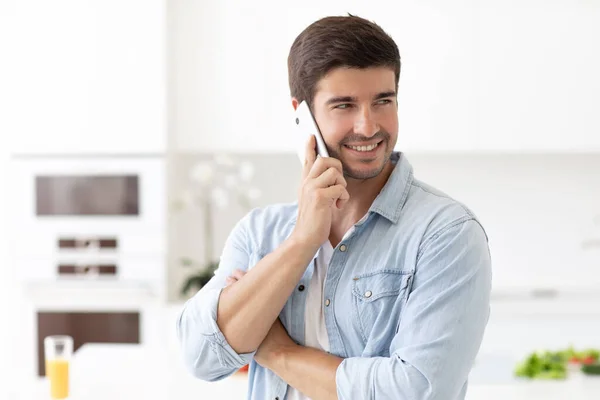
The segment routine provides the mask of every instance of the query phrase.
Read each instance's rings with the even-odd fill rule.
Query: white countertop
[[[158,399],[163,400],[245,399],[247,388],[247,380],[244,374],[235,375],[222,381],[211,383],[195,379],[184,368],[177,349],[150,349],[142,345],[128,344],[84,344],[74,355],[71,365],[70,394],[69,400],[122,400],[140,399],[151,400]],[[47,380],[43,378],[22,399],[49,400],[49,388]]]
[[[204,382],[194,378],[183,368],[177,349],[150,349],[142,345],[112,344],[87,344],[77,351],[72,362],[71,377],[71,400],[165,399],[190,400],[215,399],[245,399],[247,387],[246,374],[237,374],[224,380],[212,383]],[[482,356],[473,369],[467,400],[532,400],[536,399],[553,400],[587,400],[598,399],[600,395],[600,378],[576,375],[563,382],[551,381],[536,381],[528,382],[516,380],[512,376],[513,361],[500,357]],[[47,383],[44,378],[25,399],[49,399]]]

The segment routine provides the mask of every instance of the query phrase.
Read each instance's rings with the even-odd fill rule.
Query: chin
[[[344,176],[348,178],[360,180],[364,180],[374,178],[380,174],[383,170],[385,166],[385,161],[379,165],[375,167],[371,166],[358,166],[350,165],[343,163],[344,169]]]
[[[385,141],[382,143],[373,151],[361,152],[360,153],[355,150],[350,150],[346,147],[342,146],[334,150],[330,149],[330,155],[341,160],[345,177],[358,180],[365,180],[374,178],[382,173],[391,157],[391,151],[389,151],[389,142]]]

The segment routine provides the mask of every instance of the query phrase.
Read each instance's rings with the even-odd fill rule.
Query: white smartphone
[[[308,105],[305,101],[302,101],[295,111],[295,121],[299,135],[298,154],[301,164],[304,164],[306,143],[311,135],[316,136],[317,154],[322,157],[329,157],[329,156],[326,146],[316,122],[313,117]]]

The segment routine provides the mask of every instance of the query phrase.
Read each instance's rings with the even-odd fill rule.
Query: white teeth
[[[350,148],[357,151],[370,151],[374,149],[378,146],[379,143],[377,143],[372,145],[366,146],[347,146]]]

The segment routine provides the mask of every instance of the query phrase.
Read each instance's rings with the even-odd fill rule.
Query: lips
[[[379,143],[376,143],[368,145],[356,145],[358,146],[347,145],[345,146],[353,150],[361,152],[368,152],[373,150],[377,148],[381,142],[377,142]]]
[[[344,148],[350,153],[358,157],[375,157],[385,141],[378,141],[380,142],[372,143],[367,145],[363,144],[359,145],[344,145]]]

